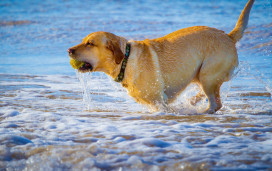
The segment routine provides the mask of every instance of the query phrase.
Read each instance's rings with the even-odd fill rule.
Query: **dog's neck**
[[[131,46],[130,43],[126,43],[125,54],[125,56],[122,62],[119,74],[118,75],[114,80],[114,81],[118,82],[122,82],[124,78],[125,74],[125,71],[127,63],[130,53]]]

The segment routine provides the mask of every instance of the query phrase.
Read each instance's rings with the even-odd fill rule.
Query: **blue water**
[[[221,29],[227,32],[231,31],[234,27],[241,11],[247,1],[230,1],[224,0],[216,1],[212,0],[182,1],[96,1],[63,1],[57,2],[48,0],[46,1],[16,0],[18,1],[0,1],[0,56],[1,60],[0,65],[0,73],[54,74],[73,74],[74,72],[69,65],[69,60],[66,50],[70,47],[81,42],[82,38],[92,32],[99,31],[107,31],[131,39],[141,40],[145,38],[154,38],[159,37],[181,28],[197,25],[204,25]],[[257,0],[250,15],[249,28],[253,33],[245,36],[238,46],[239,52],[245,52],[240,56],[240,60],[246,60],[252,63],[259,63],[271,66],[271,35],[272,9],[271,1],[267,0]],[[24,21],[21,24],[17,21]],[[257,47],[266,44],[268,44],[262,47]]]
[[[93,168],[111,170],[154,170],[163,169],[174,170],[221,169],[246,170],[267,169],[272,168],[272,41],[272,0],[256,0],[251,12],[248,27],[241,41],[237,43],[240,64],[236,71],[237,75],[231,81],[224,84],[221,90],[223,108],[215,115],[197,114],[194,106],[190,106],[187,100],[196,93],[197,87],[191,86],[182,94],[177,103],[183,110],[179,113],[152,113],[131,99],[123,89],[102,73],[87,75],[79,75],[79,81],[69,62],[67,49],[81,42],[86,35],[96,31],[107,31],[130,39],[139,40],[156,38],[165,35],[181,28],[199,25],[203,25],[218,28],[228,33],[233,29],[247,0],[201,0],[141,1],[125,0],[90,1],[80,0],[63,1],[46,0],[42,1],[22,0],[1,0],[0,5],[0,169],[21,170],[89,170]],[[203,109],[208,105],[205,99],[196,108]]]

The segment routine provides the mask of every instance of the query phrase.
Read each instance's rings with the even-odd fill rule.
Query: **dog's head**
[[[121,63],[125,56],[124,54],[126,43],[126,39],[107,32],[94,32],[89,35],[83,39],[82,43],[68,49],[69,56],[74,59],[80,61],[84,62],[84,64],[79,70],[80,72],[97,71],[101,71],[107,74],[112,75],[115,71],[118,65]]]

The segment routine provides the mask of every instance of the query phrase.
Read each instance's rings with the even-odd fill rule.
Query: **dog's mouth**
[[[85,62],[84,63],[78,70],[81,72],[89,72],[93,70],[93,66],[89,63]]]

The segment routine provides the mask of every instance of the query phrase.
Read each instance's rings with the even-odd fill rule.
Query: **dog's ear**
[[[112,51],[113,53],[113,55],[115,59],[116,64],[120,64],[122,60],[123,60],[125,56],[121,50],[120,43],[114,41],[108,40],[106,43],[106,47]]]

